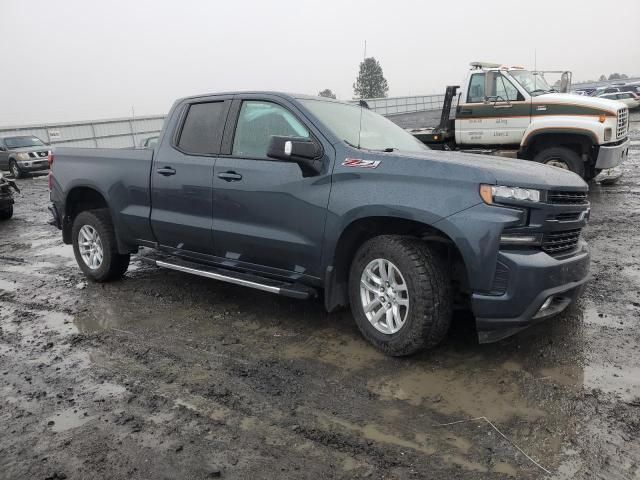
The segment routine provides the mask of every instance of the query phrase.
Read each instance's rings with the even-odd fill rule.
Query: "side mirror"
[[[5,147],[0,145],[0,151],[6,151],[6,148]]]
[[[316,175],[320,172],[321,166],[319,159],[322,154],[321,147],[314,141],[297,137],[272,136],[270,140],[267,152],[267,157],[283,161],[297,163],[300,167],[304,177]]]
[[[566,71],[562,73],[560,83],[560,92],[562,93],[566,93],[569,91],[570,83],[569,72],[566,72]]]

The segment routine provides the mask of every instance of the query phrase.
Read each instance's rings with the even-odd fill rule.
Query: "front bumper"
[[[627,139],[618,144],[613,146],[601,145],[599,149],[595,167],[599,169],[604,169],[613,168],[621,164],[626,160],[631,142],[628,138]]]
[[[21,171],[26,172],[40,171],[49,169],[49,164],[46,158],[44,160],[40,159],[27,160],[23,161],[17,161],[17,164]]]
[[[500,295],[472,294],[472,307],[475,315],[479,341],[483,343],[493,342],[514,334],[531,325],[561,312],[581,295],[583,284],[588,280],[590,256],[587,244],[581,239],[576,253],[566,258],[556,258],[540,251],[499,251],[498,260],[508,268],[509,281],[506,292]],[[546,301],[546,308],[541,309]]]

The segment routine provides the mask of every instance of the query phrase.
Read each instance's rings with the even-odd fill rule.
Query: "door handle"
[[[162,168],[159,168],[156,170],[158,174],[165,176],[169,176],[174,175],[176,174],[176,170],[170,167],[166,166]]]
[[[237,173],[233,171],[227,171],[229,172],[218,173],[218,178],[222,179],[228,182],[234,181],[238,181],[242,179],[242,175]]]

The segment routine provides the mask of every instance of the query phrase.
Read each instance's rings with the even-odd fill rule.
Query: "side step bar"
[[[171,256],[170,261],[151,258],[141,256],[140,258],[161,267],[208,278],[272,293],[302,300],[317,296],[317,292],[313,289],[303,285],[285,282],[250,274],[203,265],[181,259]]]

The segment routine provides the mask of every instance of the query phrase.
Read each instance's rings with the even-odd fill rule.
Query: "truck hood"
[[[455,167],[454,171],[459,169],[461,175],[468,177],[472,176],[480,183],[489,183],[547,190],[577,190],[584,191],[588,190],[588,186],[580,176],[570,171],[525,160],[466,153],[430,150],[423,153],[412,153],[394,152],[393,155],[404,161],[413,163],[407,170],[417,174],[424,173],[429,176],[429,163],[436,162],[446,167]]]
[[[615,100],[584,96],[562,93],[546,93],[533,98],[533,103],[568,104],[591,108],[599,109],[616,112],[622,107],[621,103]]]
[[[17,148],[10,148],[9,151],[11,153],[30,152],[33,152],[50,151],[52,147],[48,145],[47,145],[42,146],[25,147]]]

